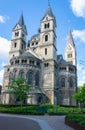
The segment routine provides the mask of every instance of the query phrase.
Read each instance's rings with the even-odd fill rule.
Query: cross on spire
[[[48,6],[50,6],[50,1],[48,0]]]

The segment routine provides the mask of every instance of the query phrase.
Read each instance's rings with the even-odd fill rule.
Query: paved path
[[[64,122],[65,116],[50,116],[46,115],[42,116],[31,116],[25,115],[27,116],[23,115],[18,115],[4,114],[0,114],[0,130],[73,130],[73,129],[64,124]]]
[[[37,122],[36,122],[32,120],[20,118],[12,117],[0,116],[0,130],[42,130]]]
[[[75,130],[70,127],[66,125],[65,126],[64,120],[65,122],[65,116],[50,116],[47,115],[43,116],[30,116],[33,118],[39,119],[43,120],[48,123],[50,127],[54,130]],[[49,130],[48,128],[47,130]]]

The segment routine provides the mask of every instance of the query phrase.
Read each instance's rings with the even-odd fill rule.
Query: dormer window
[[[15,32],[15,37],[19,36],[19,32]]]

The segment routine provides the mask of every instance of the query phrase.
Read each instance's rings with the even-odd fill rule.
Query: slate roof
[[[59,61],[59,64],[64,65],[69,65],[71,63],[64,61],[66,60],[62,59]]]
[[[67,40],[67,44],[71,44],[74,48],[75,46],[73,38],[71,31],[69,31]]]
[[[44,19],[46,15],[48,15],[54,18],[55,20],[55,17],[52,11],[50,4],[49,4],[46,12],[42,20]]]
[[[24,29],[26,32],[27,33],[26,25],[24,23],[24,18],[22,13],[21,15],[18,22],[17,23],[14,27],[13,29],[15,29],[16,25],[19,24],[23,29],[24,27]]]
[[[26,52],[24,53],[20,56],[18,57],[27,58],[31,58],[35,59],[40,60],[40,59],[31,53],[30,52]]]
[[[24,22],[23,14],[22,13],[19,19],[18,24],[22,26],[25,25]]]
[[[57,56],[58,64],[66,66],[68,65],[72,65],[70,63],[64,60],[62,55],[59,55]]]
[[[32,41],[32,39],[37,37],[38,38],[39,38],[39,34],[36,34],[32,36],[31,39]]]

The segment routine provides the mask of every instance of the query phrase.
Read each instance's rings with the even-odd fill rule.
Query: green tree
[[[80,103],[80,107],[82,112],[82,106],[84,106],[85,104],[85,83],[84,85],[79,87],[78,90],[74,95],[74,99],[79,103]]]
[[[7,86],[7,87],[11,89],[12,90],[8,93],[13,94],[14,94],[16,99],[19,99],[21,106],[21,108],[24,103],[24,101],[27,101],[25,100],[29,97],[28,94],[29,92],[31,87],[33,86],[29,85],[28,85],[27,81],[23,78],[15,78],[17,79],[12,79],[11,83]]]

